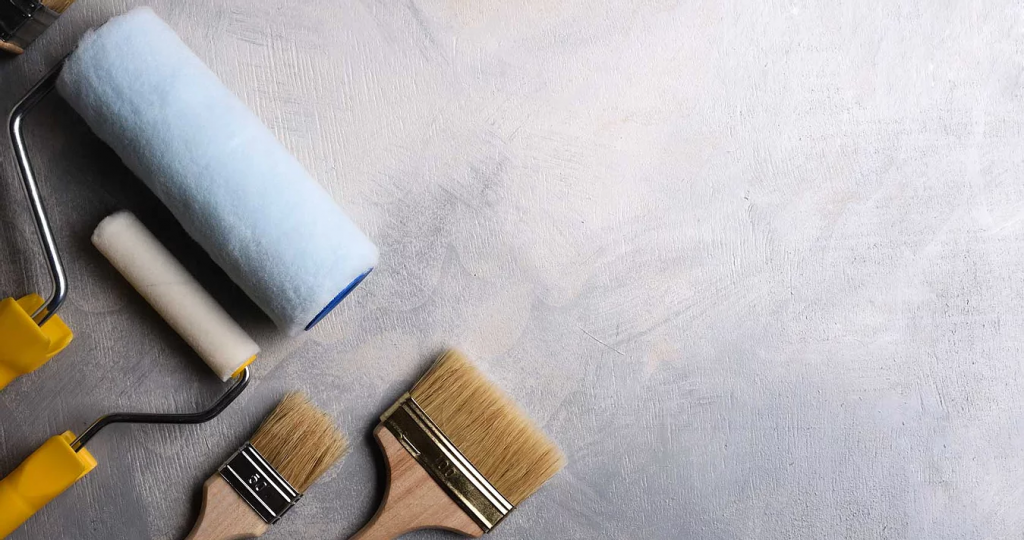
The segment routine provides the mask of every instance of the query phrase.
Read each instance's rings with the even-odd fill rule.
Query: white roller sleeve
[[[314,326],[365,278],[378,262],[377,248],[250,109],[228,89],[152,10],[140,7],[86,34],[68,59],[57,83],[58,91],[91,127],[165,204],[186,231],[280,328],[292,335]],[[273,69],[255,75],[266,88],[273,88]],[[210,13],[223,10],[210,4]]]
[[[259,347],[180,263],[132,213],[122,211],[109,216],[98,225],[92,237],[92,242],[125,278],[169,324],[198,354],[222,380],[227,380],[259,352]]]

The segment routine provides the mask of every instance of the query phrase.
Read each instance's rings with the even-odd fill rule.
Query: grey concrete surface
[[[181,539],[197,515],[201,482],[242,442],[286,390],[303,389],[343,424],[355,448],[267,538],[343,539],[371,515],[382,493],[382,464],[369,435],[376,418],[447,345],[462,347],[558,441],[570,460],[566,469],[495,531],[493,538],[918,539],[1021,538],[1024,533],[1024,287],[1024,8],[1019,1],[721,1],[550,2],[537,0],[419,1],[150,0],[151,4],[274,131],[381,247],[383,262],[370,279],[318,328],[293,340],[284,337],[184,236],[164,210],[57,97],[45,102],[28,123],[32,149],[71,276],[71,296],[62,313],[78,337],[65,353],[0,393],[0,473],[6,473],[46,438],[113,410],[184,411],[209,402],[223,387],[88,243],[91,230],[104,215],[121,208],[134,209],[264,346],[253,386],[222,418],[197,428],[112,427],[89,445],[101,466],[10,537],[14,539]],[[0,295],[15,295],[48,287],[9,149],[0,144]],[[0,109],[5,110],[89,28],[143,1],[80,0],[25,56],[0,61]]]

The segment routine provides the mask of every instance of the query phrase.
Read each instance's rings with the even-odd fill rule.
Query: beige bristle
[[[315,406],[302,393],[289,393],[263,422],[250,441],[257,451],[300,493],[304,492],[347,452],[348,446],[345,438],[328,415]]]
[[[0,41],[0,50],[12,54],[18,55],[23,54],[24,50],[22,48],[8,42]]]
[[[63,13],[69,7],[73,4],[75,0],[42,0],[41,4],[58,13]]]
[[[412,397],[461,452],[506,499],[516,506],[530,496],[565,465],[565,458],[556,445],[495,385],[490,381],[464,356],[456,351],[449,351],[443,355],[409,392]]]

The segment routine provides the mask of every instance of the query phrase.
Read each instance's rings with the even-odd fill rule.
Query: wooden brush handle
[[[204,496],[199,518],[186,540],[232,540],[259,537],[267,531],[268,526],[263,520],[234,490],[218,473],[204,483]]]
[[[382,504],[372,519],[349,540],[389,540],[418,529],[443,529],[475,538],[482,535],[483,531],[469,515],[465,513],[416,461],[388,429],[380,424],[373,433],[384,453],[388,474],[388,483]]]

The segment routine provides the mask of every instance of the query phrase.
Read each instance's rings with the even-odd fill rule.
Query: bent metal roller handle
[[[85,448],[85,444],[105,427],[113,423],[190,424],[204,423],[216,417],[237,398],[249,383],[250,373],[246,366],[236,377],[232,387],[209,409],[196,413],[171,414],[117,413],[100,417],[78,437],[69,431],[49,439],[0,482],[0,539],[5,538],[46,505],[94,469],[98,464],[95,458]]]
[[[231,404],[246,387],[250,378],[249,366],[259,351],[258,346],[134,216],[126,212],[119,212],[102,221],[93,235],[93,243],[126,279],[222,379],[234,381],[230,389],[209,409],[198,413],[176,414],[116,413],[99,418],[77,438],[69,431],[50,439],[0,483],[0,539],[21,525],[50,501],[61,494],[98,465],[96,460],[84,447],[101,429],[114,423],[194,424],[212,420]]]
[[[16,104],[9,117],[9,133],[19,169],[32,211],[37,232],[46,257],[53,284],[49,297],[44,300],[39,294],[32,294],[16,299],[9,297],[0,301],[0,391],[15,378],[36,370],[65,348],[73,338],[73,333],[56,313],[68,294],[68,281],[31,163],[22,130],[25,117],[41,100],[53,90],[62,66],[63,61],[38,83]]]

